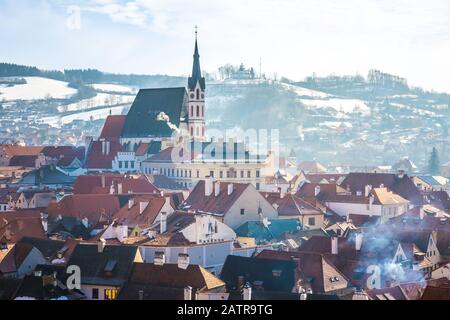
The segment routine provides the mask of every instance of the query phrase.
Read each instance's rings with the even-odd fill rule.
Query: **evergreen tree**
[[[428,168],[428,172],[431,174],[439,174],[440,170],[440,166],[438,152],[436,148],[434,147],[433,147],[429,161]]]

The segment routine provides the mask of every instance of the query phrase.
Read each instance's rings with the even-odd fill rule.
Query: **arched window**
[[[194,107],[195,106],[191,105],[190,116],[193,117],[194,115]]]
[[[200,98],[200,91],[198,88],[196,91],[196,99],[199,100]]]
[[[204,106],[202,106],[201,109],[201,117],[204,117]]]
[[[200,106],[197,105],[197,109],[196,112],[197,110],[196,115],[198,117],[200,117]]]
[[[192,137],[194,134],[194,130],[192,126],[191,125],[190,131]]]

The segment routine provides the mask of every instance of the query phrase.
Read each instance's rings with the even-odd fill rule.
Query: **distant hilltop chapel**
[[[206,84],[201,72],[199,51],[198,47],[197,34],[196,34],[193,66],[191,75],[188,79],[188,87],[147,89],[141,89],[137,95],[135,100],[124,122],[120,137],[121,142],[129,151],[134,151],[134,148],[142,143],[161,142],[166,141],[173,136],[174,131],[183,131],[188,133],[193,141],[205,141],[205,92]]]

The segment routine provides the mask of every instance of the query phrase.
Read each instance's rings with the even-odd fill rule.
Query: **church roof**
[[[176,88],[141,89],[136,97],[127,116],[121,136],[125,138],[142,137],[171,137],[173,130],[171,126],[180,127],[180,118],[184,116],[182,113],[187,97],[186,90],[183,86]]]
[[[202,90],[205,90],[205,79],[206,78],[202,77],[200,65],[200,57],[198,47],[197,39],[196,38],[195,46],[193,68],[191,76],[188,80],[188,88],[192,90],[194,90],[197,83],[198,80],[199,82]]]

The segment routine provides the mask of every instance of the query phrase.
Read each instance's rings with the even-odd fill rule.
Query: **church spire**
[[[195,44],[193,67],[191,77],[189,77],[188,82],[188,87],[190,90],[194,90],[197,83],[198,81],[200,84],[201,90],[205,90],[205,79],[202,77],[200,65],[200,57],[198,47],[198,39],[197,41],[198,33],[198,29],[196,25],[195,30]]]

